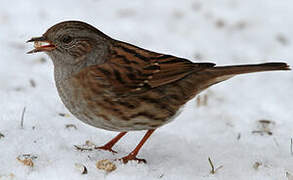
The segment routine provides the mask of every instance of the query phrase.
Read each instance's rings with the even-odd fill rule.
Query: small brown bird
[[[207,88],[215,84],[228,79],[239,74],[263,71],[284,70],[290,70],[289,66],[285,63],[274,62],[270,63],[228,66],[217,66],[213,63],[194,63],[186,59],[170,55],[162,54],[143,49],[127,43],[113,39],[92,26],[86,23],[78,21],[65,21],[57,24],[50,28],[40,37],[35,37],[26,42],[34,42],[35,49],[27,53],[45,52],[53,60],[55,81],[60,97],[64,104],[72,114],[80,120],[95,127],[113,131],[120,131],[118,135],[99,149],[115,152],[112,148],[116,142],[125,135],[128,131],[143,130],[147,130],[146,134],[134,150],[129,154],[121,159],[125,164],[130,160],[136,160],[140,162],[147,162],[143,159],[139,159],[136,157],[140,149],[146,141],[157,128],[168,123],[173,120],[181,106]]]

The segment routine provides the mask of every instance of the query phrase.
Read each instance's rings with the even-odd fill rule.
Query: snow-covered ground
[[[103,159],[114,159],[125,155],[134,148],[145,132],[130,132],[115,147],[119,154],[99,151],[81,152],[75,150],[74,145],[83,144],[87,139],[100,146],[118,133],[97,129],[84,124],[71,115],[63,117],[58,113],[69,114],[59,99],[53,80],[53,65],[45,54],[28,55],[24,53],[32,48],[32,44],[24,44],[30,37],[40,35],[49,27],[60,21],[74,19],[88,22],[114,38],[126,41],[151,50],[172,54],[197,61],[210,61],[221,65],[275,61],[285,61],[293,66],[293,20],[293,0],[195,0],[177,1],[165,0],[125,1],[103,0],[63,1],[59,0],[39,1],[10,0],[1,2],[0,9],[0,134],[0,179],[34,180],[51,179],[65,180],[122,179],[199,179],[209,180],[216,179],[270,180],[293,179],[293,156],[290,150],[290,140],[293,136],[293,72],[269,72],[239,76],[220,84],[214,86],[200,95],[200,100],[194,99],[187,104],[179,117],[173,122],[157,130],[141,150],[139,157],[147,158],[148,164],[139,164],[132,162],[125,165],[115,161],[117,169],[109,174],[96,168],[96,162]],[[26,166],[16,159],[19,155],[28,154],[35,156],[33,167]],[[87,166],[88,174],[82,175],[75,167],[75,162]],[[216,168],[221,166],[214,175],[210,173],[211,168],[208,160],[209,156]],[[23,128],[20,128],[22,111],[24,107]],[[74,124],[77,128],[65,127],[69,124]]]

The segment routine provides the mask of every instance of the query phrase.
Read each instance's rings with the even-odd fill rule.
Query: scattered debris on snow
[[[87,174],[88,172],[88,171],[85,165],[84,165],[80,163],[75,163],[75,168],[82,174]]]
[[[258,169],[262,164],[262,163],[257,161],[257,163],[256,161],[253,165],[253,167],[255,170],[259,170]]]
[[[96,149],[97,146],[92,142],[88,140],[86,140],[85,144],[81,145],[74,145],[75,148],[80,151],[91,151],[95,149]]]
[[[258,134],[262,135],[266,134],[270,135],[274,134],[272,133],[272,129],[275,125],[275,122],[274,121],[262,119],[263,120],[259,120],[258,123],[258,130],[255,130],[251,132],[254,134]]]
[[[16,159],[20,162],[24,164],[26,166],[33,167],[34,165],[33,160],[38,158],[37,157],[36,155],[26,154],[21,154],[23,155],[19,155]]]
[[[65,127],[67,129],[73,129],[77,130],[77,126],[74,124],[66,124]]]
[[[5,137],[5,135],[0,132],[0,139]]]

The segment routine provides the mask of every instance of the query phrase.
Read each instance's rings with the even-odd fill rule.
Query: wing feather
[[[108,60],[103,64],[91,66],[83,70],[83,72],[87,72],[90,76],[95,76],[90,78],[95,78],[99,81],[103,79],[111,84],[111,88],[113,92],[119,95],[127,95],[135,93],[142,93],[149,89],[154,88],[177,81],[194,72],[203,71],[201,70],[215,66],[213,63],[193,63],[189,60],[173,56],[156,53],[122,42],[116,42],[113,46]]]

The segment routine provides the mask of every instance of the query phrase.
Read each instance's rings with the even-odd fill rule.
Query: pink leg
[[[136,157],[139,151],[143,145],[146,141],[151,135],[155,130],[155,129],[151,130],[148,130],[143,138],[133,151],[126,156],[118,160],[122,160],[124,164],[125,163],[126,163],[131,160],[137,160],[135,161],[146,163],[146,160],[144,159],[140,159]]]
[[[107,143],[105,145],[98,147],[96,147],[96,149],[100,149],[112,152],[113,153],[118,153],[111,148],[128,132],[122,132],[120,133],[115,137]]]

